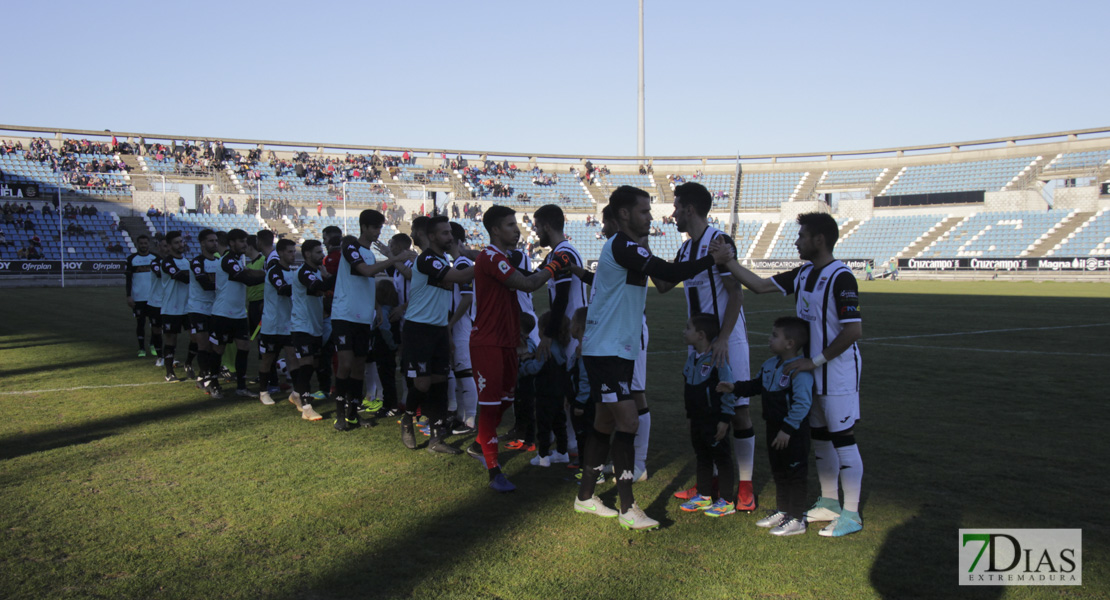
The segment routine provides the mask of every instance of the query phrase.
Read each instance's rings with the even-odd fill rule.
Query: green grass
[[[329,420],[308,424],[283,400],[273,407],[242,400],[210,401],[186,383],[0,395],[0,526],[0,596],[7,598],[281,598],[413,597],[420,598],[777,598],[1106,597],[1110,540],[1106,515],[1104,373],[1110,353],[1105,347],[1108,317],[1109,285],[909,282],[872,282],[862,286],[865,318],[863,416],[857,435],[865,462],[862,533],[832,541],[816,534],[777,540],[753,525],[756,514],[714,519],[679,511],[670,494],[693,483],[693,464],[681,403],[683,301],[680,294],[650,295],[651,349],[647,390],[653,414],[649,481],[635,486],[640,505],[664,524],[660,532],[628,533],[611,521],[575,514],[570,508],[575,487],[567,469],[530,467],[527,455],[506,451],[506,471],[520,489],[514,495],[493,495],[476,460],[404,450],[394,423],[346,434],[332,432]],[[158,382],[161,371],[134,356],[133,325],[118,288],[0,290],[0,302],[9,316],[0,323],[0,392]],[[1083,528],[1085,585],[1081,588],[962,588],[957,585],[958,528]],[[774,316],[793,313],[789,298],[748,295],[746,302],[755,365],[768,357],[764,339]],[[765,507],[775,499],[759,424],[755,481]],[[906,338],[912,336],[1032,327],[1049,329]],[[610,504],[616,492],[608,483],[598,489]],[[811,497],[819,490],[811,467]]]

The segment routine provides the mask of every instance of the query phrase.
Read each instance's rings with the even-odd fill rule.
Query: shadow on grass
[[[78,425],[28,434],[18,435],[0,439],[0,460],[6,460],[53,449],[84,444],[118,434],[129,428],[163,420],[206,411],[227,406],[229,401],[207,398],[199,402],[181,404],[117,416],[107,417]]]
[[[942,500],[938,503],[923,504],[917,515],[911,516],[909,520],[889,531],[872,565],[870,579],[873,587],[884,599],[923,598],[937,598],[938,587],[946,588],[946,594],[951,597],[986,599],[1000,598],[1005,590],[1000,586],[958,586],[958,550],[957,533],[961,525],[962,512],[958,503]]]
[[[8,370],[0,370],[0,379],[4,378],[30,374],[47,374],[56,371],[62,371],[71,370],[100,365],[118,363],[122,357],[117,354],[106,353],[97,358],[74,361],[67,361],[48,364],[39,364],[26,367]]]
[[[29,349],[31,348],[44,346],[69,344],[73,342],[72,338],[61,337],[52,334],[35,337],[31,337],[5,340],[0,342],[0,351]]]

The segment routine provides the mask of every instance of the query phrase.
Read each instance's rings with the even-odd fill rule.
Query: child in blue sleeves
[[[810,435],[808,417],[813,397],[814,381],[812,373],[807,371],[795,371],[793,376],[783,373],[784,366],[803,357],[801,351],[808,346],[809,323],[797,317],[792,316],[776,319],[769,342],[770,350],[775,356],[762,365],[760,376],[749,381],[717,384],[717,391],[735,393],[745,398],[762,394],[762,413],[766,422],[768,453],[777,492],[777,510],[757,522],[757,526],[770,528],[771,535],[786,536],[805,533],[806,488]]]
[[[727,362],[715,367],[710,345],[719,333],[720,325],[716,316],[698,312],[691,316],[683,333],[684,341],[695,349],[688,358],[684,368],[685,387],[684,394],[686,413],[690,421],[691,438],[696,458],[697,490],[711,490],[714,466],[718,474],[718,492],[716,498],[706,495],[698,495],[681,505],[680,509],[687,512],[703,511],[714,518],[735,513],[735,505],[727,499],[735,497],[735,477],[731,447],[727,436],[735,408],[735,395],[718,391],[719,385],[732,379],[732,374]]]

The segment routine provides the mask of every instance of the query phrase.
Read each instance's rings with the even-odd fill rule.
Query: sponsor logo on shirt
[[[502,274],[506,274],[509,272],[510,266],[507,262],[499,262],[498,264],[498,268],[501,272]]]

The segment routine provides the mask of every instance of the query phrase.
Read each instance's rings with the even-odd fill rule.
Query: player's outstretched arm
[[[820,354],[824,358],[818,361],[822,364],[835,358],[844,352],[862,337],[862,323],[858,321],[845,323],[842,330]],[[792,374],[796,371],[812,371],[819,365],[810,358],[802,358],[785,366],[783,371],[787,374]]]
[[[521,291],[530,292],[537,290],[545,284],[559,272],[568,269],[573,261],[565,253],[554,253],[549,261],[538,270],[530,275],[526,276],[519,271],[513,271],[504,282],[507,287]]]
[[[740,264],[734,259],[722,265],[726,269],[747,288],[758,294],[774,292],[782,292],[773,282],[770,278],[761,278],[757,275],[749,270],[739,265]]]

